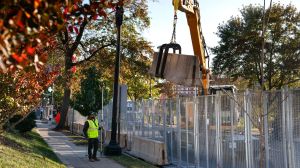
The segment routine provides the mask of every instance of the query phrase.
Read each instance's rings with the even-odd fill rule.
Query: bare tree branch
[[[66,40],[63,36],[63,34],[61,30],[58,34],[58,36],[64,46],[66,44]]]
[[[79,41],[79,44],[82,48],[84,52],[89,53],[85,48],[86,48],[81,41],[80,43]]]
[[[297,82],[298,81],[300,81],[300,78],[298,79],[291,80],[285,83],[285,85],[286,85]]]
[[[93,50],[93,54],[92,52],[91,55],[83,60],[73,63],[72,62],[72,66],[74,66],[79,65],[86,61],[88,61],[92,58],[101,50],[109,46],[112,46],[113,44],[114,43],[111,43],[104,45],[100,47],[94,51]]]
[[[80,26],[79,33],[76,37],[75,41],[72,45],[70,49],[71,51],[75,51],[77,48],[80,42],[83,35],[84,30],[86,25],[87,25],[88,21],[86,17],[85,18],[81,25]]]
[[[60,50],[64,51],[66,50],[62,47],[55,47]]]
[[[64,33],[64,41],[63,46],[64,44],[67,48],[66,49],[70,48],[68,46],[69,36],[67,28],[65,28]]]
[[[259,63],[255,62],[256,69],[256,73],[255,73],[257,80],[258,80],[260,85],[262,86],[262,79],[261,81],[262,77],[261,79],[259,72],[261,71],[260,65],[259,67]]]

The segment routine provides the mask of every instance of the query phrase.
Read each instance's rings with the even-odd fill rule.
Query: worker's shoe
[[[89,160],[90,162],[94,162],[95,160],[91,158]]]
[[[93,158],[94,161],[99,161],[101,160],[97,158]]]

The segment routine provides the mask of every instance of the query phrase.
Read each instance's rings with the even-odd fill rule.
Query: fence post
[[[265,162],[266,168],[269,168],[270,167],[269,158],[270,158],[269,153],[269,133],[268,129],[269,131],[268,120],[268,104],[266,104],[271,102],[268,102],[268,93],[264,93],[266,94],[263,94],[263,103],[264,119],[264,130],[265,146],[265,153],[266,151],[265,155],[266,159],[265,157]]]
[[[173,119],[174,120],[172,104],[173,100],[174,101],[173,98],[171,102],[171,99],[169,103],[170,115],[170,120],[171,124],[169,125],[171,125],[170,138],[170,144],[171,148],[170,149],[170,154],[171,162],[172,164],[174,160],[173,159],[173,134],[174,130],[173,129],[174,123]]]
[[[204,98],[205,102],[204,100],[204,105],[205,121],[205,138],[206,154],[206,167],[209,168],[209,149],[208,134],[208,128],[209,124],[208,113],[208,98],[206,95]]]
[[[221,107],[220,100],[220,95],[218,94],[216,95],[215,96],[215,104],[216,120],[215,118],[216,126],[216,144],[217,160],[217,168],[223,167],[222,160],[221,152],[222,148],[222,144],[221,127],[221,120],[220,109],[221,111],[220,105]]]
[[[150,138],[149,137],[150,128],[150,124],[149,121],[150,123],[149,117],[150,103],[149,105],[150,99],[149,100],[148,98],[147,103],[144,104],[147,104],[146,108],[147,106],[147,110],[145,110],[146,115],[147,127],[147,133],[146,137]]]
[[[249,149],[249,159],[250,167],[252,168],[254,167],[254,163],[253,156],[254,158],[253,147],[252,132],[252,123],[253,125],[251,118],[252,120],[252,97],[250,92],[249,91],[248,98],[248,104],[249,108],[247,109],[249,109],[248,114],[249,112],[248,121],[249,121],[248,124],[248,129],[249,133],[248,131]]]
[[[188,109],[187,97],[186,99],[185,97],[185,111],[184,109],[185,113],[185,118],[186,130],[185,128],[186,134],[186,155],[187,163],[187,167],[189,167],[189,150],[188,146],[189,142],[188,144],[189,140],[188,135],[189,131],[188,126],[189,118],[187,109]]]
[[[127,112],[124,114],[125,118],[125,126],[126,130],[127,144],[127,149],[130,149],[128,148],[129,138],[129,133],[128,128],[129,130],[129,125],[128,114],[130,113],[128,109]],[[103,116],[103,113],[102,114]]]
[[[246,106],[246,111],[244,115],[245,115],[245,139],[246,157],[246,167],[248,168],[252,168],[254,166],[253,163],[253,150],[251,130],[252,125],[251,122],[251,116],[252,118],[251,111],[252,111],[251,106],[251,96],[249,90],[246,90],[245,101]]]
[[[139,113],[140,107],[140,101],[137,101],[136,104],[135,118],[134,122],[135,121],[134,123],[137,136],[140,136],[140,132],[141,130],[140,126],[140,122],[138,122],[138,120],[140,117]]]
[[[155,105],[155,100],[152,100],[151,111],[152,109],[151,114],[152,121],[151,119],[152,131],[152,139],[156,138],[155,137],[155,126],[154,119],[155,121],[154,115],[155,111],[155,107],[154,103]]]
[[[140,100],[138,113],[137,112],[138,116],[139,121],[138,119],[139,122],[138,123],[139,132],[138,130],[139,136],[143,137],[142,133],[143,135],[144,131],[143,133],[144,130],[143,126],[144,124],[144,122],[142,118],[143,116],[143,100],[144,99]]]
[[[164,143],[167,144],[167,131],[166,116],[167,111],[166,104],[167,104],[166,101],[168,100],[164,99],[163,104],[163,124],[164,138]]]
[[[282,95],[282,129],[283,145],[283,154],[284,168],[288,168],[287,157],[287,139],[286,134],[287,136],[286,131],[286,100],[287,96],[285,90],[286,89],[282,89],[281,93]]]
[[[144,134],[144,120],[145,114],[144,116],[145,109],[144,111],[145,107],[145,102],[144,101],[146,100],[142,99],[141,104],[141,108],[142,118],[141,116],[142,124],[141,122],[142,126],[142,137],[146,136]]]
[[[244,130],[245,134],[244,132],[245,139],[245,143],[246,159],[246,168],[250,168],[249,161],[249,153],[248,138],[248,126],[247,126],[249,121],[248,120],[248,94],[249,91],[247,89],[245,94],[244,92],[244,102],[245,106],[244,119],[245,121],[244,126],[245,132]]]
[[[132,127],[133,131],[133,137],[137,136],[136,135],[136,122],[137,108],[137,102],[136,100],[133,104],[133,106],[132,110],[133,108],[131,116],[132,120],[131,119],[132,123],[133,129]]]
[[[196,96],[194,96],[194,101],[193,99],[194,105],[194,111],[193,109],[194,117],[194,155],[196,164],[198,168],[200,167],[199,156],[199,138],[200,140],[199,133],[199,122],[198,124],[199,118],[198,103],[197,99],[198,100]]]
[[[295,168],[294,151],[293,134],[293,101],[293,95],[286,87],[286,93],[288,94],[287,101],[287,121],[288,143],[288,157],[289,167],[291,168]]]
[[[181,160],[182,162],[181,155],[181,106],[180,104],[181,102],[179,97],[177,97],[176,109],[177,123],[177,141],[178,145],[176,146],[178,146],[177,150],[178,160],[178,167],[181,167]]]
[[[234,139],[234,123],[235,107],[235,100],[231,99],[230,100],[230,105],[231,103],[230,108],[231,108],[230,110],[230,114],[231,130],[231,143],[232,151],[231,149],[232,155],[232,168],[235,168],[236,167],[235,163],[236,163],[235,153],[235,149],[237,146]]]
[[[148,112],[147,116],[148,120],[148,138],[151,138],[150,132],[151,133],[153,128],[151,127],[153,127],[152,124],[151,113],[152,115],[152,105],[153,99],[149,99],[148,102]]]

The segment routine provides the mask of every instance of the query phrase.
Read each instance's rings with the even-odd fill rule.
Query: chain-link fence
[[[198,167],[213,168],[217,167],[232,168],[254,168],[258,167],[275,168],[293,168],[300,167],[300,90],[292,90],[284,89],[280,91],[270,92],[247,92],[236,94],[228,93],[197,97],[179,97],[175,99],[153,100],[146,100],[131,102],[127,112],[121,115],[121,132],[127,135],[127,149],[130,150],[134,135],[160,141],[166,143],[168,160],[170,164],[180,167]],[[103,109],[104,114],[105,128],[109,131],[111,124],[111,103]]]

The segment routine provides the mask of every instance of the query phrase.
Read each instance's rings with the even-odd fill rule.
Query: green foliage
[[[17,94],[16,93],[15,88],[14,90],[15,84],[13,81],[13,77],[11,75],[1,74],[0,77],[0,100],[0,130],[1,130],[4,124],[12,115],[11,113],[16,109],[17,109],[17,103],[14,99],[13,95]]]
[[[153,53],[152,47],[151,47],[150,43],[145,40],[145,39],[141,37],[140,33],[137,32],[134,25],[131,25],[129,21],[128,23],[123,24],[122,37],[128,39],[121,44],[125,47],[122,51],[124,55],[122,59],[122,63],[121,74],[122,79],[128,86],[128,95],[131,100],[134,100],[146,98],[150,98],[150,95],[154,96],[158,94],[158,89],[154,87],[154,81],[148,73],[151,63],[149,58]]]
[[[120,72],[120,84],[126,84],[128,87],[128,97],[133,100],[145,98],[150,98],[150,89],[153,96],[158,95],[158,89],[153,87],[155,82],[148,74],[148,70],[150,66],[151,62],[149,58],[153,51],[150,43],[145,40],[138,31],[141,27],[141,22],[136,22],[133,20],[143,20],[148,18],[128,18],[126,16],[122,26],[122,52]],[[102,72],[101,78],[107,81],[105,86],[111,86],[105,89],[113,88],[114,75],[115,55],[115,47],[108,47],[99,51],[95,58],[92,58],[88,65],[85,64],[85,66],[96,66],[98,70]],[[98,38],[94,37],[85,42],[86,45],[93,45],[98,44],[100,47],[102,40],[113,40],[115,32],[114,29],[115,29],[110,23],[101,28],[104,29],[103,37]],[[113,91],[109,90],[108,96],[111,97]]]
[[[86,116],[91,112],[97,112],[102,108],[101,105],[102,100],[101,89],[101,85],[103,85],[104,84],[100,82],[100,74],[94,66],[83,71],[84,77],[81,82],[81,87],[80,92],[75,95],[75,101],[73,105],[77,111],[78,110],[82,115]],[[105,94],[102,96],[107,97]],[[104,101],[107,102],[107,101],[108,100]]]
[[[0,75],[0,117],[0,131],[3,127],[3,125],[7,123],[10,118],[17,114],[24,116],[31,112],[40,102],[40,100],[45,89],[51,84],[54,79],[56,75],[55,73],[51,73],[47,72],[43,67],[40,72],[24,71],[19,70],[19,71],[10,72],[4,73]]]
[[[216,56],[213,60],[213,73],[223,75],[236,79],[240,77],[250,82],[249,85],[262,84],[261,69],[260,70],[262,47],[263,39],[262,35],[263,15],[263,6],[258,6],[251,5],[244,7],[241,11],[241,16],[234,17],[230,18],[227,22],[219,26],[217,34],[221,39],[218,46],[214,47],[212,50]],[[300,73],[299,69],[300,65],[299,49],[300,39],[300,29],[299,25],[300,19],[300,13],[296,8],[296,7],[290,4],[286,6],[277,3],[272,5],[272,8],[266,10],[266,25],[265,38],[264,71],[265,88],[269,90],[274,89],[278,89],[285,85],[294,85],[299,79]]]
[[[105,93],[109,93],[104,97],[108,99],[111,95],[112,91],[107,88],[112,88],[114,64],[116,40],[115,37],[116,33],[115,20],[115,12],[110,8],[105,9],[105,16],[101,15],[96,19],[95,19],[87,13],[85,18],[80,25],[79,33],[71,32],[66,29],[58,34],[60,45],[60,47],[63,51],[64,61],[63,65],[65,70],[64,77],[64,96],[62,106],[62,115],[61,122],[58,124],[57,129],[61,129],[64,125],[69,106],[71,89],[74,94],[76,91],[82,93],[81,91],[76,90],[80,84],[78,80],[74,79],[74,74],[70,73],[71,69],[76,65],[76,69],[86,68],[95,66],[97,70],[101,72],[102,76],[101,77],[104,82],[105,80]],[[124,6],[124,17],[122,30],[126,30],[128,24],[128,36],[122,32],[122,55],[124,52],[124,57],[128,57],[127,47],[133,46],[140,49],[138,53],[137,57],[146,56],[144,46],[139,46],[139,44],[147,44],[140,34],[137,30],[142,30],[149,26],[149,22],[147,1],[143,0],[141,1],[133,1],[125,5]],[[82,96],[74,96],[78,98],[75,103],[75,109],[86,112],[89,110],[95,110],[100,108],[96,103],[93,109],[83,109],[84,106],[88,107],[91,106],[87,103],[82,104],[79,100],[84,100],[86,99]],[[86,100],[91,99],[90,104],[93,104],[93,100],[98,101],[96,92],[95,97],[90,97]],[[123,84],[127,84],[121,78],[120,83]],[[132,45],[125,45],[128,41]],[[83,74],[76,74],[79,77]],[[123,61],[120,66],[123,67]],[[101,1],[100,3],[105,3]]]
[[[36,127],[36,123],[35,121],[36,117],[35,112],[31,112],[23,121],[16,125],[15,129],[22,133],[30,131],[35,127]],[[19,121],[19,120],[23,118],[23,116],[21,115],[16,115],[9,120],[11,124],[12,124]]]
[[[160,89],[159,93],[167,98],[172,98],[176,97],[176,94],[173,89],[175,85],[172,82],[166,81],[158,83],[157,84],[155,87],[159,89]]]

